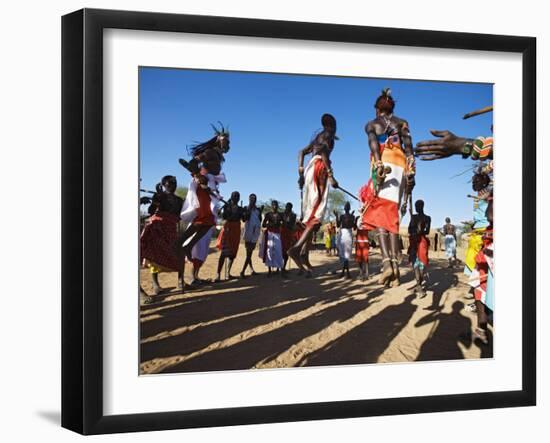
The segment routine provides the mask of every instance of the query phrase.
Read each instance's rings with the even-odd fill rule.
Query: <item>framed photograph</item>
[[[62,17],[62,270],[62,426],[83,434],[93,434],[523,406],[536,404],[536,90],[536,38],[234,18],[84,9]]]

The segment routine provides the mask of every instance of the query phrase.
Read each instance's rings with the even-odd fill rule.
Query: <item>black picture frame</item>
[[[536,405],[536,95],[536,38],[525,37],[370,27],[237,18],[89,9],[85,9],[63,16],[62,22],[62,426],[83,434],[95,434],[294,421],[525,406]],[[291,404],[107,416],[103,411],[102,263],[103,119],[103,38],[103,30],[108,28],[324,41],[507,52],[521,54],[523,71],[522,125],[523,195],[522,220],[523,224],[522,353],[522,389],[515,391],[444,395],[299,404]]]

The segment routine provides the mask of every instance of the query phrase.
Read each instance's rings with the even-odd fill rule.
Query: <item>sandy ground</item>
[[[464,308],[472,301],[461,266],[449,270],[443,252],[431,251],[427,295],[418,299],[413,290],[415,283],[411,268],[403,258],[401,287],[386,289],[377,284],[375,276],[366,281],[342,279],[330,272],[338,267],[338,258],[326,256],[325,251],[312,251],[311,260],[316,269],[315,278],[307,279],[297,275],[296,267],[292,268],[290,278],[286,280],[277,275],[268,278],[265,267],[254,251],[254,267],[260,275],[208,285],[198,290],[176,291],[176,273],[161,274],[160,283],[165,290],[155,304],[141,305],[140,316],[140,370],[142,374],[285,367],[459,359],[492,357],[492,346],[486,346],[477,341],[473,342],[468,333],[475,324],[475,314]],[[201,271],[201,278],[214,278],[219,252],[213,248]],[[244,259],[244,250],[242,244],[232,272],[238,276]],[[381,261],[376,248],[370,259],[371,274],[378,270]],[[146,292],[151,292],[149,270],[141,270],[142,284]],[[357,277],[358,269],[352,261],[352,276]]]

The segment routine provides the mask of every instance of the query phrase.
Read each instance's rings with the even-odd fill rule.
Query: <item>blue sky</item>
[[[236,189],[246,203],[250,192],[256,193],[261,201],[275,198],[283,202],[291,201],[299,214],[300,194],[297,185],[297,152],[308,143],[313,133],[321,127],[320,116],[327,111],[336,117],[339,137],[332,155],[334,173],[341,186],[355,193],[368,179],[370,153],[364,128],[366,122],[374,117],[373,103],[383,88],[390,87],[396,102],[395,114],[408,120],[414,143],[432,137],[428,129],[447,129],[464,136],[490,135],[492,113],[462,121],[464,113],[492,104],[492,85],[480,84],[382,79],[190,70],[141,67],[140,72],[140,172],[141,186],[151,190],[164,174],[176,175],[179,185],[188,186],[189,176],[178,162],[178,158],[188,158],[186,147],[196,141],[205,141],[214,134],[209,124],[220,121],[229,126],[231,134],[231,149],[223,166],[229,183],[221,185],[222,195],[227,196]],[[473,165],[472,161],[455,157],[431,162],[417,161],[417,175],[413,198],[425,199],[425,211],[432,216],[432,226],[441,226],[448,215],[455,223],[472,217],[472,200],[465,197],[471,192],[470,173],[451,178]]]

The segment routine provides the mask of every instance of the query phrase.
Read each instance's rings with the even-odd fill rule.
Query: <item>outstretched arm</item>
[[[462,155],[466,159],[471,153],[474,139],[457,136],[448,130],[431,130],[430,133],[439,138],[431,140],[424,140],[417,143],[415,153],[421,160],[435,160],[445,158],[454,155]]]

